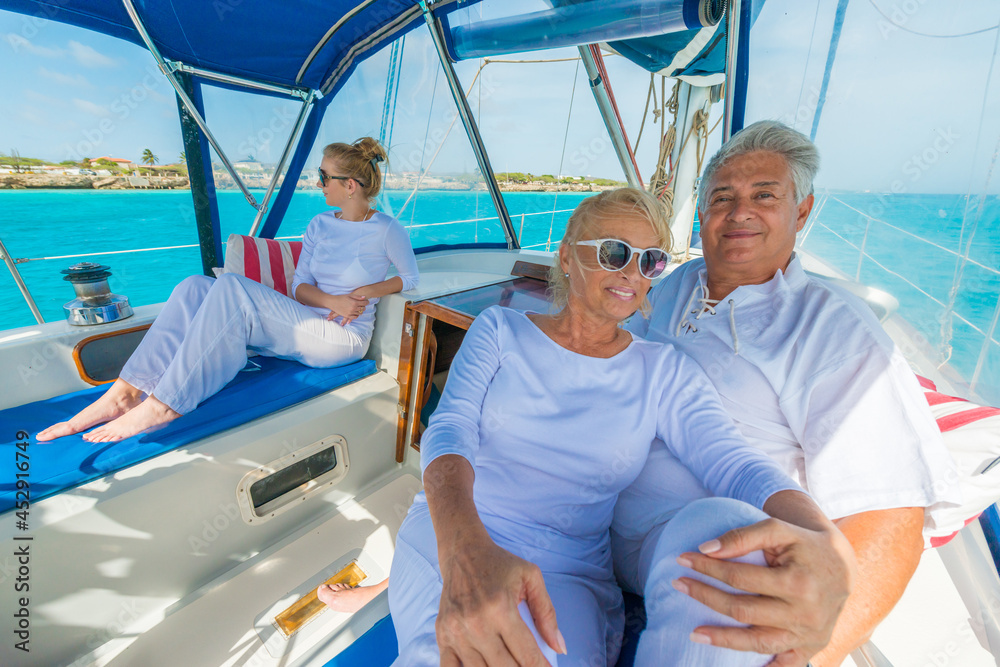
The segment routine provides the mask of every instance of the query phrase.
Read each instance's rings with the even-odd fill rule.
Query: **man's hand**
[[[776,655],[771,664],[786,667],[801,667],[829,641],[838,616],[851,590],[855,574],[854,556],[849,542],[835,527],[819,530],[803,528],[775,519],[768,519],[746,527],[735,529],[700,546],[701,553],[685,553],[677,560],[680,564],[754,595],[729,594],[691,578],[678,579],[678,589],[713,609],[749,626],[745,628],[702,626],[694,631],[705,643],[734,649]],[[763,550],[768,567],[726,561],[756,550]]]
[[[521,617],[517,607],[522,601],[526,603],[539,635],[557,652],[566,654],[565,642],[557,627],[555,610],[546,591],[541,572],[537,566],[513,555],[498,546],[487,538],[475,538],[450,551],[450,556],[441,560],[443,587],[436,625],[436,633],[443,667],[463,665],[498,665],[547,666],[548,662],[542,654],[532,633]]]
[[[339,323],[343,326],[347,326],[350,322],[358,318],[364,311],[368,304],[368,299],[362,296],[356,296],[352,293],[345,295],[328,295],[326,301],[326,305],[330,310],[326,320],[334,320],[338,317],[342,319]]]

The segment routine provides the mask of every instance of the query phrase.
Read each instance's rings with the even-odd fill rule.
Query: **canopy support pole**
[[[519,250],[520,246],[511,218],[506,207],[470,107],[448,54],[440,23],[433,16],[427,0],[418,0],[430,32],[448,84],[476,156],[479,167],[488,188],[503,229],[509,250]]]
[[[238,174],[218,142],[211,132],[202,116],[180,84],[171,67],[166,62],[153,42],[131,0],[122,0],[124,6],[141,38],[155,60],[159,68],[174,89],[178,98],[190,115],[192,120],[196,123],[220,158],[228,172],[247,200],[258,211],[260,207]]]
[[[322,98],[318,98],[308,109],[297,147],[291,158],[284,180],[279,188],[273,204],[267,214],[267,218],[259,232],[258,236],[262,238],[275,238],[296,188],[296,185],[315,142],[327,107],[335,97],[335,91]]]
[[[204,275],[213,276],[212,268],[222,265],[222,255],[220,233],[220,220],[214,180],[212,173],[210,153],[197,124],[188,109],[178,97],[178,108],[189,180],[193,201]],[[181,74],[180,82],[197,110],[203,110],[200,85],[187,74]]]
[[[629,186],[639,189],[643,188],[624,130],[619,121],[609,95],[608,89],[601,75],[599,67],[589,45],[580,45],[578,49],[583,63],[585,67],[592,91]]]
[[[282,152],[274,173],[271,178],[266,192],[255,216],[249,235],[256,236],[260,227],[279,178],[283,171],[292,151],[294,145],[316,95],[316,91],[311,91],[303,101],[301,109]]]
[[[726,65],[725,100],[722,143],[724,143],[735,133],[744,127],[749,68],[749,32],[751,20],[752,3],[739,0],[729,0],[727,10],[726,36],[727,40]]]

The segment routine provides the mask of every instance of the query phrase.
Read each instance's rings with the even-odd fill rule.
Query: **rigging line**
[[[964,240],[969,212],[968,200],[971,195],[973,161],[970,161],[970,189],[966,197],[966,205],[963,212],[963,218],[959,244],[960,249],[964,246],[963,258],[957,261],[952,285],[949,296],[949,305],[946,314],[954,310],[954,306],[957,299],[958,290],[968,258],[979,222],[982,216],[982,210],[985,203],[985,197],[981,197],[977,214],[972,223],[972,228],[969,234],[968,241]],[[992,80],[997,58],[998,46],[1000,42],[1000,30],[995,37],[993,51],[985,82],[975,146],[980,146],[983,132],[984,121]],[[998,141],[982,192],[986,193],[997,159],[997,152],[1000,148],[1000,139]],[[950,321],[946,317],[942,324],[942,328],[949,325]],[[947,341],[951,339],[949,334]]]
[[[885,266],[869,254],[865,253],[865,257],[878,267],[890,274],[898,278],[934,302],[943,307],[945,303],[934,297],[919,287],[907,278]],[[857,250],[861,250],[858,246],[841,235],[823,223],[817,222],[818,225],[823,227],[835,236],[843,241],[849,246]],[[985,332],[958,313],[953,312],[951,315],[985,336]]]
[[[487,217],[432,223],[426,223],[415,225],[406,225],[407,228],[417,228],[447,225],[490,220],[499,220],[499,216],[489,216]],[[522,216],[550,215],[550,211],[541,211],[543,212],[526,213],[518,214]],[[571,213],[576,209],[561,209],[553,212],[558,213]],[[285,237],[288,238],[302,238],[300,237]],[[545,245],[543,243],[537,245]]]
[[[800,89],[796,106],[796,117],[798,111],[801,107],[802,96],[804,91],[804,86],[808,72],[809,63],[811,58],[813,44],[815,41],[816,29],[818,22],[819,9],[821,3],[816,2],[816,10],[814,14],[814,20],[810,40],[810,45],[807,51],[807,55],[803,71],[802,80],[800,85]],[[793,126],[795,120],[793,117]]]
[[[575,57],[532,60],[520,60],[498,59],[485,58],[486,63],[496,63],[519,64],[544,63],[562,62],[577,61],[582,59],[579,56]],[[618,54],[610,54],[614,56]]]
[[[942,251],[960,258],[963,258],[962,254],[946,247],[924,238],[914,233],[902,228],[870,215],[850,205],[834,195],[829,195],[830,198],[838,202],[847,208],[860,214],[871,220],[879,223],[930,245]],[[1000,270],[990,267],[970,258],[966,258],[967,261],[991,273],[1000,275]]]
[[[392,109],[389,122],[389,129],[387,137],[388,144],[383,144],[383,146],[391,146],[394,126],[394,121],[398,99],[398,93],[401,80],[401,73],[403,62],[402,58],[405,48],[405,41],[406,37],[404,34],[400,39],[400,45],[398,67],[396,75],[396,79],[392,99]]]
[[[924,37],[933,38],[957,38],[969,36],[995,30],[1000,26],[1000,24],[985,28],[965,33],[946,35],[924,33],[910,29],[896,22],[881,9],[875,2],[875,0],[869,0],[869,2],[877,12],[893,26],[905,32]]]
[[[459,117],[457,109],[443,137],[438,145],[427,166],[427,171],[432,166]],[[394,217],[400,218],[406,207],[415,196],[427,173],[423,170],[423,153],[421,159],[421,167],[416,185],[401,207],[398,214]],[[466,93],[466,98],[471,93],[485,64],[477,72]],[[428,129],[429,131],[430,116],[428,118]],[[426,135],[425,137],[424,150],[426,149]],[[414,217],[411,216],[411,224]]]
[[[647,98],[644,107],[644,113],[637,136],[635,143],[635,149],[637,152],[640,143],[645,123],[648,115],[650,99],[655,91],[655,85],[654,74],[650,72],[650,84],[647,93]]]
[[[441,67],[435,69],[435,77],[432,89],[432,95],[425,131],[425,136],[422,145],[421,161],[418,170],[418,187],[424,173],[423,166],[423,161],[427,145],[427,141],[429,134],[429,129],[433,112],[433,105],[435,100],[438,80]],[[413,192],[404,203],[400,210],[400,215],[416,192],[416,187]],[[415,214],[415,206],[410,219],[411,223]]]
[[[147,248],[130,249],[102,252],[93,252],[55,256],[51,256],[32,258],[18,258],[15,263],[23,263],[35,261],[71,259],[85,257],[101,255],[111,255],[142,252],[157,251],[190,248],[197,248],[200,244],[192,244],[188,245],[182,245]]]
[[[575,98],[575,91],[579,75],[580,60],[577,60],[577,64],[574,73],[569,106],[564,134],[564,141],[561,154],[557,178],[562,178],[565,154],[568,141],[568,135],[573,106]],[[553,210],[551,216],[547,242],[546,243],[546,251],[550,250],[552,232],[554,225],[555,211],[558,201],[559,192],[556,191],[553,201]]]

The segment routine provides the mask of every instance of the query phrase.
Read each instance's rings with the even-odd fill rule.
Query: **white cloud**
[[[83,99],[75,98],[72,101],[73,106],[77,108],[80,111],[97,116],[106,116],[111,114],[108,108]]]
[[[87,88],[93,87],[87,78],[80,74],[74,75],[70,75],[52,71],[44,67],[39,67],[38,73],[41,77],[49,79],[59,84],[64,85],[81,86]]]
[[[61,49],[54,49],[38,46],[34,44],[24,37],[13,33],[8,33],[5,38],[12,50],[16,53],[24,52],[38,56],[52,58],[59,57],[65,54],[65,51]]]
[[[70,53],[80,64],[89,67],[103,67],[116,66],[117,64],[115,60],[99,52],[93,48],[71,40],[68,45]]]

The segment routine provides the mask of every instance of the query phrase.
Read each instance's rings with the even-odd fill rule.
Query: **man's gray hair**
[[[800,203],[813,192],[813,181],[820,165],[818,150],[808,137],[780,122],[771,120],[764,120],[749,125],[731,137],[710,160],[704,170],[699,188],[699,208],[703,208],[706,204],[707,189],[716,172],[732,159],[750,153],[760,151],[773,153],[782,156],[788,165],[793,184],[796,203]]]

